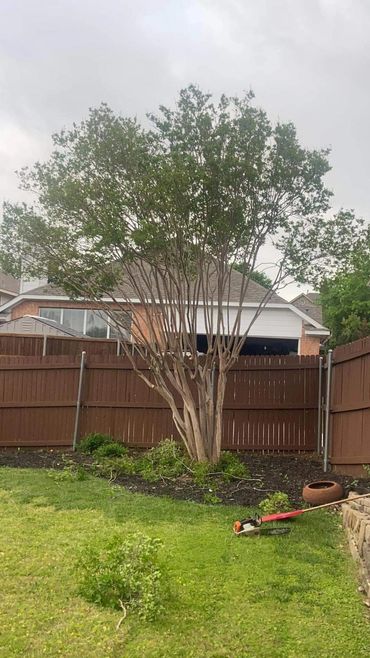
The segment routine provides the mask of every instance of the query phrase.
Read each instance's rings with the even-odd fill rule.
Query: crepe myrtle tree
[[[157,114],[148,115],[146,124],[115,114],[106,104],[91,110],[85,121],[53,136],[54,149],[48,161],[20,171],[20,186],[33,195],[34,204],[5,203],[2,229],[1,266],[14,274],[46,276],[73,297],[94,300],[125,332],[124,312],[132,312],[132,335],[137,351],[149,366],[149,372],[140,370],[127,342],[121,343],[138,375],[168,403],[179,435],[192,459],[218,462],[222,438],[222,414],[227,374],[237,359],[251,326],[274,291],[289,277],[311,281],[339,263],[361,239],[362,224],[349,212],[328,217],[330,193],[322,181],[329,168],[327,150],[307,150],[299,144],[294,125],[287,123],[272,124],[263,110],[255,107],[252,92],[236,99],[223,96],[217,101],[193,84],[181,91],[174,109],[161,106]],[[262,248],[269,244],[279,254],[273,280],[247,328],[242,322],[242,304],[248,297],[249,282]],[[231,313],[231,280],[236,262],[241,270],[237,301],[233,297]],[[207,347],[203,355],[197,352],[197,333],[206,333]]]

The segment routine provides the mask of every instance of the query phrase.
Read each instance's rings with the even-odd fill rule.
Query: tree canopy
[[[272,123],[264,111],[254,105],[252,92],[236,99],[223,96],[217,102],[193,84],[181,91],[174,109],[161,106],[158,114],[148,115],[149,126],[141,126],[137,120],[115,114],[106,104],[91,110],[86,120],[53,136],[54,149],[48,161],[20,171],[20,185],[34,195],[34,204],[5,203],[1,235],[1,264],[13,274],[47,276],[72,296],[99,302],[109,315],[118,308],[131,311],[136,349],[149,364],[150,377],[138,370],[138,374],[168,402],[179,433],[192,458],[218,460],[222,434],[222,410],[227,374],[237,358],[250,329],[271,295],[287,277],[315,282],[339,266],[364,241],[364,224],[349,211],[342,211],[333,216],[329,212],[331,194],[323,180],[329,169],[328,150],[309,150],[300,145],[293,123]],[[272,246],[279,255],[271,284],[247,322],[242,310],[261,248]],[[200,357],[197,347],[197,333],[207,335],[207,352]],[[241,271],[236,288],[232,283],[237,262]],[[136,360],[127,352],[134,368]]]
[[[273,280],[262,271],[256,270],[252,270],[249,274],[250,279],[258,283],[267,289],[273,289]],[[236,263],[234,266],[237,271],[244,273],[244,269],[245,269],[243,264]]]
[[[320,297],[323,308],[324,322],[331,332],[330,345],[332,347],[370,335],[370,259],[369,254],[364,253],[353,258],[352,267],[331,277],[324,280],[321,287]]]

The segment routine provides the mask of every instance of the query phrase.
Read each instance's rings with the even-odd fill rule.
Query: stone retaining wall
[[[346,503],[342,505],[343,519],[343,525],[346,530],[352,555],[358,564],[360,579],[360,587],[370,603],[370,495],[368,498],[360,499],[356,501]],[[349,492],[349,499],[359,494],[355,492]]]

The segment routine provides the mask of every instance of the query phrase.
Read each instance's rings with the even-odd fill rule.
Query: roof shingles
[[[268,303],[288,304],[287,301],[274,292],[270,292],[265,288],[253,280],[249,280],[245,296],[243,301],[249,303],[260,303],[265,300],[267,294]],[[240,290],[242,279],[242,274],[235,270],[232,270],[230,278],[230,284],[224,296],[224,301],[228,301],[238,303],[240,296]],[[59,287],[52,284],[47,284],[28,291],[24,296],[31,298],[37,296],[66,296],[66,293]],[[135,293],[130,283],[124,282],[114,289],[113,294],[115,298],[135,298]],[[210,295],[216,298],[217,283],[215,274],[211,272],[210,275],[208,285]],[[156,298],[155,289],[153,294]]]
[[[19,294],[20,288],[20,281],[16,279],[12,276],[0,271],[0,290],[6,291],[15,295]]]

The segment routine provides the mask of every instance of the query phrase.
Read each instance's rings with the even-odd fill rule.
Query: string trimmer
[[[256,516],[233,522],[233,530],[236,535],[276,534],[284,534],[289,532],[290,528],[271,528],[261,529],[262,524],[270,522],[287,520],[303,514],[315,511],[321,509],[335,506],[341,504],[351,502],[364,497],[369,497],[370,493],[369,493],[347,498],[332,502],[309,508],[274,514],[261,517]]]

